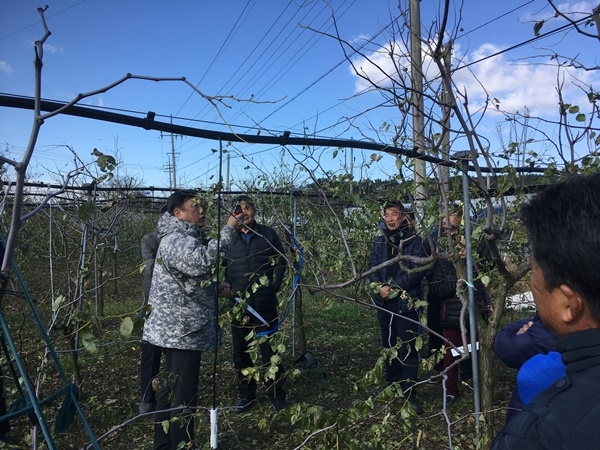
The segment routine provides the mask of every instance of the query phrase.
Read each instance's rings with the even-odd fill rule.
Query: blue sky
[[[280,134],[286,130],[297,136],[312,135],[342,139],[363,139],[369,127],[394,120],[394,112],[376,110],[357,117],[350,125],[346,120],[382,101],[378,94],[355,96],[363,87],[351,71],[338,43],[307,28],[332,33],[332,10],[342,37],[354,43],[377,35],[397,10],[397,2],[374,0],[321,1],[247,0],[210,1],[66,0],[39,2],[28,0],[3,0],[0,4],[0,92],[31,97],[34,87],[33,42],[44,34],[36,8],[48,4],[46,16],[51,33],[45,49],[42,92],[44,98],[69,102],[75,95],[103,87],[130,73],[152,77],[185,77],[207,96],[231,96],[243,101],[225,100],[231,108],[222,108],[220,116],[211,105],[183,83],[131,80],[108,92],[83,100],[83,104],[105,107],[118,112],[144,117],[147,111],[157,112],[157,119],[202,128],[243,133]],[[30,171],[31,180],[53,181],[72,166],[73,158],[66,146],[72,147],[87,162],[92,148],[117,155],[122,163],[118,174],[136,177],[143,185],[169,187],[168,166],[172,147],[170,135],[73,117],[53,117],[43,125]],[[473,107],[484,97],[474,77],[509,110],[522,110],[526,105],[534,114],[556,119],[556,69],[546,64],[522,64],[527,55],[582,54],[593,63],[598,42],[569,32],[543,39],[471,66],[456,78],[459,85],[468,90]],[[553,14],[546,0],[508,0],[501,2],[465,0],[461,10],[454,9],[451,26],[461,17],[461,29],[455,52],[462,62],[471,62],[534,37],[533,21]],[[301,177],[292,158],[279,147],[237,144],[229,148],[232,186],[264,174],[270,177]],[[179,184],[188,187],[204,187],[214,182],[218,169],[217,142],[176,136],[174,142]],[[31,131],[32,112],[0,107],[0,147],[13,159],[22,156]],[[373,152],[354,152],[356,177],[385,178],[395,173],[390,156],[363,170],[357,169]],[[340,173],[349,170],[349,153],[341,152],[333,159],[333,149],[317,149],[312,163]],[[480,130],[489,135],[491,149],[499,148],[497,125],[502,116],[489,113]],[[422,0],[421,7],[423,29],[430,28],[442,1]],[[563,2],[558,5],[565,10],[591,12],[591,2]],[[595,83],[594,73],[578,72],[580,81]],[[542,32],[561,26],[565,22],[557,19],[544,26]],[[568,80],[574,101],[581,101],[581,92]],[[387,45],[382,33],[369,48]],[[299,159],[305,156],[300,149],[290,149]]]

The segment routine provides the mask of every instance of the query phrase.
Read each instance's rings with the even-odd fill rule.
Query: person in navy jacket
[[[547,354],[552,351],[556,351],[556,344],[557,338],[542,322],[537,311],[533,318],[524,319],[509,324],[499,331],[496,337],[494,345],[494,352],[501,361],[510,368],[519,370],[527,360],[538,354]],[[506,415],[506,424],[525,406],[521,399],[518,389],[515,388],[508,405],[509,408]]]
[[[386,363],[385,379],[388,383],[399,382],[413,408],[418,414],[422,414],[423,410],[413,387],[417,380],[419,356],[415,348],[415,340],[419,333],[419,313],[414,307],[414,301],[423,299],[422,280],[426,272],[417,270],[422,264],[414,259],[404,259],[375,271],[369,275],[370,282],[377,285],[377,292],[374,297],[374,302],[378,306],[377,313],[383,348],[391,348],[401,341],[397,357]],[[400,253],[406,256],[421,258],[428,256],[427,245],[414,231],[411,221],[411,211],[403,206],[401,202],[393,201],[384,205],[384,225],[371,250],[369,261],[369,270],[397,257]]]
[[[545,326],[558,336],[557,349],[566,368],[566,376],[555,381],[540,393],[497,434],[491,447],[492,450],[517,449],[551,449],[574,450],[598,448],[598,434],[600,427],[600,316],[600,172],[589,175],[570,175],[563,181],[546,187],[522,206],[521,217],[528,234],[532,257],[531,291],[540,317]]]

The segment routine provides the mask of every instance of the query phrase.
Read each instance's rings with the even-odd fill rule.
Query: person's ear
[[[572,325],[588,319],[589,317],[589,313],[587,305],[580,295],[569,286],[564,284],[557,288],[556,293],[562,306],[560,309],[560,317],[563,323]]]

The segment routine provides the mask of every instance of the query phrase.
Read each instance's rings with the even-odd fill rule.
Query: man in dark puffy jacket
[[[240,195],[233,200],[233,208],[244,213],[244,225],[239,231],[239,239],[226,253],[224,263],[226,270],[225,281],[230,284],[232,290],[240,300],[244,301],[252,310],[247,309],[239,320],[235,319],[231,323],[234,364],[238,372],[238,387],[239,399],[236,405],[236,412],[246,412],[256,403],[256,381],[245,376],[241,370],[253,366],[246,338],[253,330],[259,333],[272,331],[278,323],[278,302],[277,295],[284,277],[287,265],[282,244],[275,230],[265,225],[256,222],[255,218],[256,212],[253,200],[248,195]],[[266,380],[267,395],[277,412],[286,407],[286,394],[283,388],[283,366],[278,364],[274,379]],[[268,340],[259,346],[264,368],[269,368],[274,353]],[[229,302],[231,307],[236,306],[236,299]],[[263,324],[263,319],[268,325]]]
[[[460,318],[463,307],[463,302],[457,294],[457,288],[458,278],[456,268],[453,262],[447,259],[440,259],[428,280],[429,296],[430,304],[436,304],[440,305],[439,311],[442,334],[447,341],[457,347],[463,345],[461,331],[461,322]],[[445,236],[449,235],[460,259],[466,259],[464,243],[464,237],[461,232],[461,226],[463,217],[461,209],[448,213],[449,225],[446,224],[446,217],[442,221],[442,230]],[[459,395],[458,365],[451,366],[456,361],[450,346],[446,346],[443,362],[443,367],[446,371],[447,378],[446,387],[446,404],[454,403]],[[474,300],[477,309],[486,320],[488,315],[489,298],[482,281],[474,280]],[[463,381],[468,382],[472,377],[471,359],[463,359],[459,364],[462,374]],[[463,323],[468,335],[469,328],[468,315],[465,310]],[[474,265],[474,275],[478,273],[478,266]],[[465,300],[469,293],[465,292]]]
[[[369,281],[377,286],[377,292],[373,298],[378,307],[377,312],[383,348],[391,348],[401,341],[397,357],[386,363],[385,379],[390,383],[399,382],[415,412],[422,414],[423,410],[414,387],[417,380],[419,357],[415,347],[415,340],[419,333],[419,315],[413,305],[415,301],[423,299],[422,282],[425,272],[416,270],[422,265],[417,261],[405,258],[389,265],[380,268],[369,275]],[[399,253],[411,257],[427,257],[428,252],[422,239],[414,232],[411,222],[411,211],[405,208],[400,202],[392,201],[384,205],[384,225],[371,250],[369,260],[369,270],[398,257]]]
[[[535,303],[542,322],[558,336],[557,348],[566,366],[566,375],[541,392],[498,433],[492,445],[492,450],[515,449],[598,449],[598,432],[600,425],[600,322],[600,172],[589,176],[573,175],[561,182],[549,186],[523,206],[521,216],[528,233],[532,256],[531,287]]]

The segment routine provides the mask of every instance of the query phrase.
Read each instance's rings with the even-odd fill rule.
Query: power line
[[[0,41],[1,41],[7,38],[15,35],[23,31],[32,27],[36,26],[42,22],[39,20],[31,24],[6,35],[2,37],[0,37]],[[57,16],[84,3],[88,0],[82,0],[82,1],[55,13],[56,14],[49,15],[45,17],[48,19]]]
[[[593,15],[589,15],[585,17],[576,21],[571,22],[548,32],[521,42],[505,49],[499,51],[476,60],[456,68],[455,71],[466,68],[484,61],[491,58],[498,56],[528,44],[536,41],[553,35],[566,30],[569,28],[573,27],[573,28],[581,22],[589,20]]]
[[[494,18],[462,34],[457,36],[456,39],[459,39],[480,29],[495,22],[500,19],[534,2],[536,0],[530,0],[525,3]]]
[[[195,87],[198,88],[213,66],[219,58],[229,42],[231,37],[232,37],[237,26],[247,9],[250,4],[251,0],[248,0],[244,8],[237,18],[235,22],[221,46],[213,58],[213,59],[199,81]],[[184,107],[190,99],[194,94],[192,91],[179,109],[175,115],[177,115]]]

